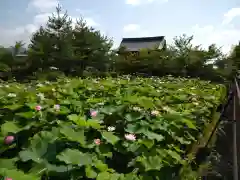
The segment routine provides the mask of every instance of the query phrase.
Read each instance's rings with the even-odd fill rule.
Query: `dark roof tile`
[[[129,51],[137,51],[141,49],[148,48],[148,49],[152,48],[159,47],[160,43],[165,40],[164,36],[158,36],[154,37],[147,37],[131,38],[123,38],[121,43],[120,46],[120,47],[124,46]]]

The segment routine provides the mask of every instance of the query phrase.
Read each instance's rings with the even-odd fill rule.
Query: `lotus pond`
[[[177,178],[177,172],[179,168],[188,164],[188,159],[184,158],[187,150],[195,143],[204,130],[207,124],[211,121],[216,108],[222,103],[226,94],[224,86],[197,79],[175,78],[169,76],[162,78],[146,78],[123,76],[118,78],[74,79],[60,79],[56,82],[40,82],[27,84],[11,83],[1,83],[0,88],[0,115],[1,131],[0,138],[1,142],[0,151],[0,173],[2,177],[17,180],[68,180],[88,179],[107,180],[165,180]]]

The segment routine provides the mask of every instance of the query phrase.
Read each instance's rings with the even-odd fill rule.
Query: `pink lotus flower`
[[[96,145],[100,145],[101,144],[101,140],[99,139],[95,139],[94,142]]]
[[[35,108],[35,110],[39,111],[43,108],[39,105],[37,105]]]
[[[125,137],[127,140],[134,141],[136,140],[136,136],[133,134],[125,134]]]
[[[12,180],[12,178],[7,178],[9,177],[5,178],[5,180]]]
[[[91,116],[92,117],[96,117],[98,113],[98,112],[94,110],[90,112]]]
[[[14,141],[15,137],[13,136],[7,136],[6,138],[5,136],[4,143],[7,145],[9,145]]]

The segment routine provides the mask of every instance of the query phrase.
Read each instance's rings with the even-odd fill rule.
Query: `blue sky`
[[[31,35],[40,25],[45,23],[49,14],[53,12],[59,2],[63,8],[67,10],[70,16],[74,19],[83,16],[88,24],[100,30],[105,34],[113,38],[116,48],[119,44],[122,37],[156,36],[161,35],[166,36],[167,40],[170,44],[174,36],[178,36],[184,33],[188,35],[194,35],[194,44],[201,44],[205,47],[212,43],[216,43],[219,46],[223,46],[224,53],[228,51],[232,45],[237,43],[240,39],[240,0],[180,0],[117,0],[113,1],[107,0],[47,0],[0,0],[0,44],[8,46],[13,44],[16,40],[22,40],[28,43]]]

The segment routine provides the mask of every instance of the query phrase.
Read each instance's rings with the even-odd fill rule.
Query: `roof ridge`
[[[164,36],[153,36],[151,37],[140,37],[126,38],[122,38],[122,41],[137,41],[152,40],[156,40],[154,41],[158,40],[159,40],[159,41],[164,39],[166,37]]]
[[[161,43],[164,43],[165,39],[165,36],[155,36],[153,37],[145,37],[129,38],[123,38],[120,44],[120,48],[121,46],[125,46],[127,50],[134,51],[138,51],[139,49],[148,48],[152,48],[157,47],[159,48],[161,46]],[[164,45],[165,44],[162,44],[163,47]]]

